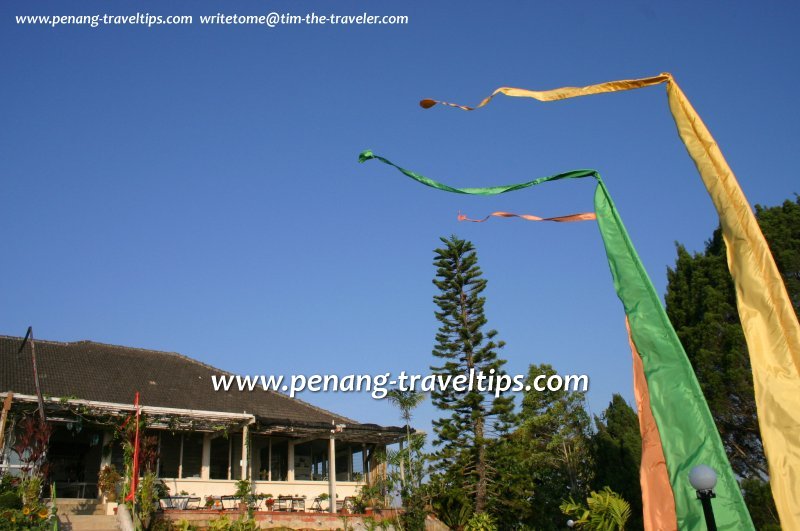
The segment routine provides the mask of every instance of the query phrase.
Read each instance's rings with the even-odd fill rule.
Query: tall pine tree
[[[487,320],[484,311],[485,299],[482,295],[487,283],[478,264],[478,258],[472,243],[452,236],[441,240],[444,246],[435,250],[436,277],[433,282],[440,292],[433,298],[439,310],[434,313],[440,324],[433,353],[442,363],[431,368],[433,374],[445,377],[483,373],[486,377],[504,374],[502,370],[505,360],[498,358],[497,352],[504,346],[504,342],[495,340],[496,330],[486,330]],[[485,513],[490,492],[494,468],[490,462],[489,448],[496,436],[507,431],[513,419],[513,397],[494,394],[476,387],[460,393],[450,386],[431,392],[432,403],[446,415],[434,422],[436,452],[434,469],[442,470],[445,477],[433,480],[451,485],[460,483],[461,491],[474,502],[473,508],[476,513]]]

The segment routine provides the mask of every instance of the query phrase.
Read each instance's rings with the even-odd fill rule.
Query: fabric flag
[[[527,214],[517,214],[506,212],[501,212],[494,212],[481,219],[471,219],[460,213],[458,215],[458,220],[479,223],[487,221],[491,217],[501,217],[508,218],[515,217],[530,221],[574,222],[579,221],[596,220],[596,215],[592,212],[574,214],[563,216],[544,218],[538,216]]]
[[[795,406],[800,392],[800,326],[781,276],[751,208],[732,171],[713,137],[672,76],[666,72],[657,76],[639,79],[613,81],[584,87],[566,87],[544,91],[536,91],[506,87],[499,88],[474,108],[427,99],[420,102],[421,107],[429,108],[439,103],[467,110],[472,110],[485,106],[498,94],[515,97],[527,97],[545,102],[603,93],[630,90],[666,83],[668,103],[680,137],[697,168],[718,213],[727,250],[728,266],[736,288],[738,309],[750,356],[761,436],[769,466],[771,487],[782,525],[786,529],[800,529],[800,408]]]
[[[633,341],[629,323],[626,317],[626,325],[633,362],[633,371],[634,391],[642,440],[642,447],[640,471],[640,481],[642,493],[643,515],[644,528],[648,531],[677,530],[677,524],[675,503],[669,480],[660,434],[651,408],[649,390],[641,358]]]
[[[637,254],[600,175],[595,170],[577,170],[516,184],[482,188],[454,188],[407,170],[366,150],[359,158],[360,162],[376,159],[394,167],[412,179],[439,190],[476,195],[494,195],[568,178],[594,178],[597,182],[594,199],[595,212],[617,294],[623,304],[634,345],[641,359],[650,398],[650,407],[658,429],[669,481],[675,504],[675,518],[678,529],[698,531],[706,530],[702,508],[688,479],[689,471],[696,465],[705,464],[715,469],[719,475],[714,505],[718,528],[724,530],[754,529],[716,428],[694,372],[651,282]],[[654,529],[675,530],[674,522],[665,517]],[[659,495],[651,490],[648,498],[653,499]]]
[[[135,500],[135,494],[138,486],[139,474],[139,456],[140,450],[139,437],[140,417],[139,394],[138,390],[135,394],[135,400],[134,404],[135,410],[135,429],[134,450],[131,475],[130,492],[126,497],[127,502]]]

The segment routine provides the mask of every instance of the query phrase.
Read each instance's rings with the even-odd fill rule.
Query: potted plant
[[[362,485],[359,493],[353,501],[353,508],[355,513],[362,514],[372,514],[376,512],[380,512],[381,500],[381,494],[380,489],[377,485],[371,486]]]
[[[275,500],[273,499],[273,495],[269,493],[264,494],[264,493],[258,495],[260,499],[264,499],[265,501],[265,505],[268,511],[272,511],[273,509],[274,504]]]
[[[237,489],[233,495],[240,500],[239,505],[240,510],[245,511],[252,505],[255,497],[252,491],[252,484],[248,479],[243,479],[236,482]]]
[[[100,471],[98,475],[98,487],[100,491],[105,497],[108,502],[116,502],[117,498],[117,487],[121,479],[121,475],[117,471],[114,465],[105,465]]]

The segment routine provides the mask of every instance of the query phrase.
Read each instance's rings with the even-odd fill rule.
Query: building
[[[122,448],[113,433],[134,411],[134,394],[139,391],[141,410],[149,424],[144,435],[156,450],[155,469],[173,494],[186,493],[198,497],[233,495],[237,479],[252,479],[256,493],[314,498],[333,491],[332,500],[355,495],[358,487],[382,472],[377,456],[387,445],[401,441],[406,429],[361,423],[274,391],[213,391],[211,376],[230,374],[179,354],[82,341],[70,343],[36,340],[34,344],[38,378],[48,421],[54,426],[48,447],[49,480],[56,484],[59,497],[97,498],[97,473],[104,464],[116,464],[118,471],[123,469]],[[0,468],[13,471],[21,463],[12,448],[15,437],[15,422],[38,408],[31,344],[18,337],[0,336],[0,400],[13,393]]]

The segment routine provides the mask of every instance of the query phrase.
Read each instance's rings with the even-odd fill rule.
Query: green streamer
[[[713,503],[718,530],[750,530],[754,528],[712,417],[692,367],[627,232],[614,204],[598,172],[594,170],[577,170],[510,185],[476,188],[455,188],[403,168],[369,151],[363,151],[359,158],[359,162],[375,159],[395,168],[407,176],[427,186],[448,192],[475,195],[494,195],[523,189],[547,182],[573,178],[594,178],[597,182],[594,200],[595,210],[615,288],[629,320],[633,340],[641,357],[649,390],[651,410],[658,426],[669,477],[675,500],[678,528],[682,530],[705,531],[706,527],[701,505],[688,479],[689,472],[695,465],[704,464],[715,469],[719,475]]]
[[[441,190],[454,193],[474,195],[496,195],[523,189],[537,185],[546,182],[557,180],[573,178],[595,177],[599,179],[599,174],[594,170],[587,169],[581,170],[577,170],[540,178],[527,182],[509,185],[504,185],[491,187],[471,188],[456,188],[428,178],[401,167],[382,157],[374,154],[372,151],[366,150],[359,155],[359,162],[361,163],[374,159],[382,162],[395,168],[407,176],[427,186]]]

